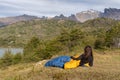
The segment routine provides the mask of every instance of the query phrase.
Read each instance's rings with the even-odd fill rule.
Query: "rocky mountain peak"
[[[83,11],[79,13],[76,14],[77,20],[81,22],[85,22],[85,21],[99,17],[100,13],[101,12],[97,11],[90,9],[92,10]]]
[[[103,17],[107,18],[111,18],[116,20],[120,20],[120,9],[114,8],[105,8],[104,11],[103,15],[102,13]]]
[[[118,12],[116,13],[120,12],[120,9],[114,8],[105,8],[104,11],[104,13],[115,13]]]

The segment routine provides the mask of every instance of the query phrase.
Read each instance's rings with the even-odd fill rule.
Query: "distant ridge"
[[[63,20],[67,20],[78,21],[76,17],[76,15],[72,14],[71,15],[67,17],[62,14],[58,15],[60,16],[56,16],[51,19],[57,19],[58,20],[62,19]]]
[[[116,20],[120,20],[120,9],[112,8],[105,8],[104,11],[104,13],[102,13],[102,17],[115,19]]]
[[[52,19],[62,19],[75,21],[84,22],[88,20],[96,19],[97,18],[102,18],[100,17],[105,18],[109,18],[117,20],[120,20],[120,9],[114,8],[106,8],[105,7],[104,12],[102,12],[95,10],[91,9],[86,11],[79,12],[75,14],[71,14],[73,15],[67,17],[62,14],[58,16],[56,16]]]
[[[93,10],[84,11],[76,14],[76,16],[78,20],[78,21],[82,22],[86,22],[85,21],[97,18],[101,18],[101,17],[105,18],[109,18],[117,20],[120,20],[120,9],[114,8],[106,8],[105,7],[104,12],[101,12]]]
[[[80,22],[85,22],[85,21],[94,19],[103,17],[104,18],[109,18],[117,20],[120,20],[120,9],[114,8],[106,8],[105,7],[104,12],[97,11],[92,9],[85,11],[79,12],[75,14],[71,14],[71,15],[67,17],[62,14],[58,15],[60,16],[51,17],[51,18],[43,16],[42,18],[35,16],[28,15],[24,14],[19,16],[9,17],[4,18],[0,18],[0,27],[3,26],[4,26],[15,23],[21,21],[26,21],[36,19],[53,19],[62,20],[60,19],[65,20],[70,20]]]
[[[25,15],[16,16],[12,17],[0,18],[0,26],[3,26],[7,25],[21,21],[26,21],[36,19],[38,19],[38,17],[24,14]]]

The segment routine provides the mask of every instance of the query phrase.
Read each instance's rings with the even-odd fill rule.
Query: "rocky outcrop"
[[[106,8],[105,7],[104,12],[101,12],[93,10],[84,11],[76,14],[77,20],[81,22],[85,22],[85,21],[97,18],[101,18],[101,17],[105,18],[109,18],[117,20],[120,20],[120,9],[112,8]]]
[[[68,17],[68,19],[74,21],[78,21],[76,16],[74,14],[70,14],[72,15]]]
[[[53,17],[51,18],[43,16],[43,17],[38,19],[41,19],[50,19],[65,20],[70,20],[74,21],[85,22],[85,21],[97,18],[101,18],[101,17],[105,18],[109,18],[117,20],[120,20],[120,9],[112,8],[106,8],[105,7],[104,12],[100,12],[95,10],[90,9],[92,10],[83,11],[75,14],[73,14],[67,17],[62,14],[61,14],[58,16]],[[34,19],[37,19],[39,18],[38,17],[24,14],[25,15],[16,16],[14,17],[0,18],[0,26],[8,25],[14,23],[21,21],[26,21]]]
[[[85,22],[85,21],[97,18],[100,16],[101,12],[93,10],[87,10],[89,11],[84,11],[76,14],[76,16],[77,20],[81,22]]]
[[[64,19],[64,20],[68,18],[66,17],[62,14],[61,14],[58,16],[53,17],[53,19],[59,19],[57,20]]]
[[[115,19],[116,20],[120,20],[120,9],[112,8],[105,8],[104,11],[104,13],[102,13],[102,17]]]
[[[73,14],[71,14],[71,15],[67,17],[62,14],[61,14],[58,16],[53,17],[53,19],[62,20],[67,20],[78,21],[75,15]]]

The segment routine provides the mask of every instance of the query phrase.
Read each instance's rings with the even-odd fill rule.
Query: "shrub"
[[[40,40],[36,37],[34,37],[25,45],[23,53],[23,57],[25,62],[28,61],[28,62],[33,60],[34,59],[35,51],[40,44]]]
[[[11,51],[8,50],[8,52],[7,50],[1,59],[0,63],[1,62],[0,64],[2,68],[3,67],[4,67],[12,65],[13,55],[11,52]]]
[[[117,47],[115,48],[119,47],[118,44],[119,44],[120,36],[120,24],[118,24],[114,26],[106,32],[106,42],[105,40],[106,46],[111,48],[112,47]]]
[[[67,30],[63,30],[58,38],[58,41],[62,43],[61,44],[67,47],[69,51],[71,51],[73,47],[77,46],[78,44],[79,46],[79,42],[82,41],[83,37],[84,39],[84,35],[83,32],[79,29],[78,29],[74,28],[76,29]]]
[[[100,38],[96,40],[94,44],[94,48],[97,49],[103,49],[104,47],[105,40],[101,38]]]
[[[22,54],[20,53],[18,53],[14,55],[12,61],[13,64],[16,64],[21,62],[22,58]]]

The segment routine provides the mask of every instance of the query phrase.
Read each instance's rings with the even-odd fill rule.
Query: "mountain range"
[[[112,8],[106,8],[105,7],[104,12],[97,11],[92,9],[85,11],[80,12],[75,14],[70,15],[72,16],[65,17],[64,15],[56,16],[55,15],[54,19],[64,19],[76,21],[82,22],[82,23],[88,20],[99,18],[109,18],[117,20],[120,20],[120,9]]]
[[[105,18],[109,18],[117,20],[120,20],[120,9],[114,8],[106,8],[105,7],[104,12],[97,11],[92,9],[90,10],[84,11],[74,14],[71,15],[67,17],[62,14],[61,14],[58,16],[57,16],[50,18],[44,16],[41,18],[36,16],[26,15],[26,14],[18,16],[8,17],[4,18],[0,18],[0,26],[4,26],[14,23],[21,21],[26,21],[36,19],[50,19],[65,20],[70,20],[74,21],[81,22],[81,23],[86,21],[89,20],[97,18],[101,18],[101,17]]]
[[[38,17],[24,14],[25,15],[16,16],[3,18],[0,18],[0,26],[4,26],[15,23],[21,21],[26,21],[36,19],[38,19]]]

